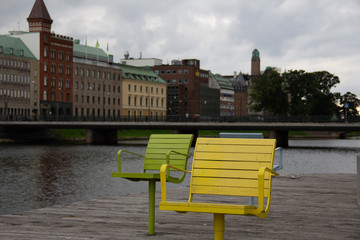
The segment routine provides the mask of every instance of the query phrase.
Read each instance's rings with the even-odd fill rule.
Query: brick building
[[[44,117],[52,116],[57,118],[61,117],[72,116],[72,111],[73,93],[72,89],[73,81],[73,38],[61,35],[50,32],[53,21],[48,12],[43,0],[36,0],[27,20],[29,25],[29,33],[22,33],[15,36],[21,38],[39,61],[39,80],[38,84],[39,114]]]
[[[200,60],[194,59],[185,59],[181,61],[173,60],[171,65],[163,65],[151,67],[156,74],[167,82],[168,93],[167,95],[168,117],[176,116],[192,118],[194,116],[198,116],[202,113],[200,110],[204,108],[207,103],[201,101],[201,89],[206,89],[208,86],[209,71],[200,68]],[[213,111],[209,110],[206,112],[210,113]]]

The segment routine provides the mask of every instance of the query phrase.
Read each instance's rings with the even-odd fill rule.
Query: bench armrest
[[[117,154],[118,168],[118,172],[121,172],[121,153],[124,152],[135,155],[142,157],[144,157],[146,156],[136,153],[125,150],[119,150]]]
[[[183,175],[179,178],[169,178],[170,176],[170,170],[168,167],[167,172],[167,181],[169,181],[173,183],[180,183],[184,180],[186,176],[186,172],[183,172]],[[170,155],[173,154],[182,155],[188,158],[189,158],[189,155],[173,150],[169,150],[166,155],[166,164],[170,165]],[[173,167],[170,167],[179,170],[179,168],[177,168],[171,165]],[[186,158],[185,167],[186,168],[187,163],[187,159]]]
[[[191,171],[188,171],[168,164],[163,164],[160,169],[160,173],[161,191],[161,197],[162,201],[166,202],[166,184],[169,174],[169,168],[171,168],[175,169],[179,171],[181,171],[185,174],[187,173],[191,173]]]
[[[266,167],[260,167],[259,171],[258,172],[258,200],[259,200],[258,204],[257,213],[256,215],[261,218],[265,218],[267,216],[270,209],[271,197],[271,192],[269,192],[268,197],[268,198],[265,210],[264,209],[264,184],[265,172],[269,172],[271,176],[269,178],[269,187],[271,190],[272,176],[279,175],[278,173]]]

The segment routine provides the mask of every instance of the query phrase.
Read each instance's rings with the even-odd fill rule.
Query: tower
[[[260,75],[260,60],[259,51],[256,49],[254,49],[252,53],[251,66],[251,74],[252,76],[256,76]]]
[[[36,0],[33,7],[27,20],[29,24],[29,32],[45,32],[50,33],[51,31],[51,26],[53,21],[50,16],[43,0]]]

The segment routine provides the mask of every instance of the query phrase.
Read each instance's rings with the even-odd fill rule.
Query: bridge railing
[[[156,121],[179,122],[318,122],[322,123],[331,122],[360,122],[360,116],[348,116],[347,119],[339,118],[332,116],[325,116],[321,115],[311,116],[282,116],[260,115],[234,116],[221,116],[217,117],[201,116],[190,117],[182,116],[175,116],[177,115],[163,117],[157,116],[150,117],[146,116],[139,117],[119,116],[59,116],[51,115],[29,116],[23,115],[19,116],[15,115],[0,115],[0,121],[95,121],[93,122],[102,121],[110,121],[115,122],[119,121],[124,122],[143,122]]]

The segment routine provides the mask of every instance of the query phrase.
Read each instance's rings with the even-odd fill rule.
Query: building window
[[[45,47],[44,50],[44,56],[46,59],[47,55],[47,47]]]
[[[66,53],[66,61],[70,62],[71,54],[70,53]]]
[[[46,88],[47,84],[47,77],[45,75],[44,80],[44,85]]]
[[[51,78],[51,87],[54,88],[56,87],[56,79],[55,78]]]
[[[44,65],[44,72],[47,72],[47,62],[45,62]]]
[[[128,104],[130,107],[131,103],[131,96],[129,96],[128,99]]]
[[[43,98],[46,102],[47,100],[47,92],[48,91],[44,90],[43,94]]]
[[[3,46],[0,46],[0,53],[3,53]]]
[[[63,52],[61,50],[58,55],[58,59],[61,60],[63,60]]]
[[[55,101],[55,92],[51,92],[51,101]]]
[[[128,91],[131,91],[131,85],[129,83],[128,87]]]
[[[23,58],[24,54],[24,50],[21,49],[20,52],[20,56],[22,56]]]

